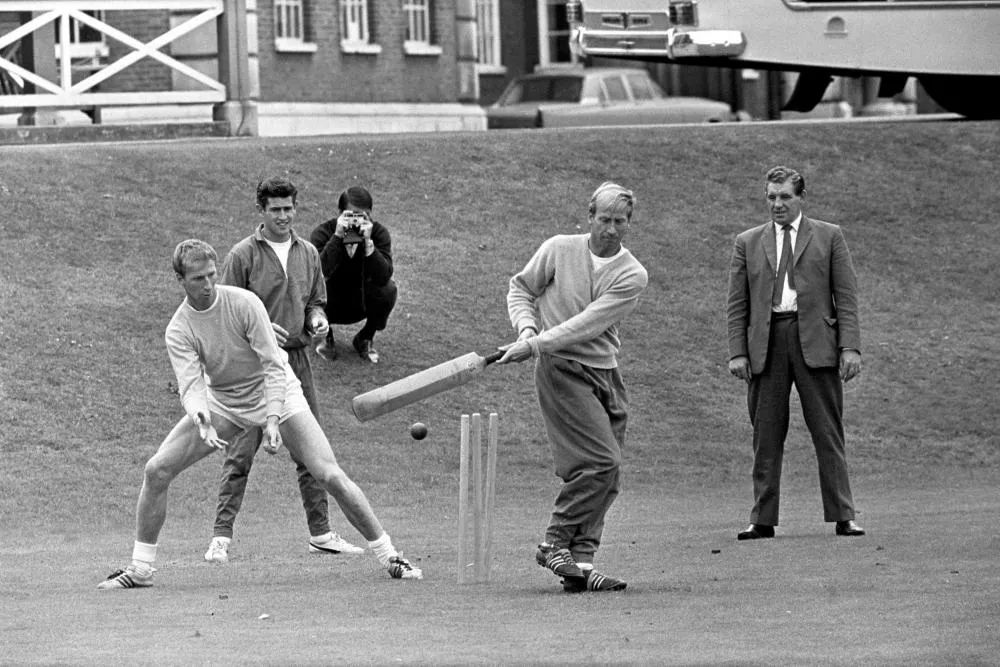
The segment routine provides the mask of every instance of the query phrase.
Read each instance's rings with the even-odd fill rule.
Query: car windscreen
[[[506,105],[535,102],[579,102],[582,85],[582,78],[574,76],[553,76],[551,77],[532,77],[515,82],[504,97],[503,104]]]

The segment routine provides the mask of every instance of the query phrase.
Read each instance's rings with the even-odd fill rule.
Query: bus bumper
[[[665,31],[597,30],[578,27],[571,40],[571,46],[580,56],[668,58],[672,60],[682,60],[692,58],[736,58],[741,56],[747,47],[744,34],[739,30],[685,29],[671,28]]]

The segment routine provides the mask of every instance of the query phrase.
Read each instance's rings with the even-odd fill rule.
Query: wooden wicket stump
[[[486,444],[484,453],[482,415],[478,413],[461,415],[458,526],[458,546],[457,579],[459,584],[485,582],[490,581],[494,521],[498,431],[498,413],[489,413],[486,434]]]

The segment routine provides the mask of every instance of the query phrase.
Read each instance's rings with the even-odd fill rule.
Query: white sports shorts
[[[209,386],[207,394],[209,406],[212,412],[218,414],[244,430],[256,427],[261,427],[266,423],[267,413],[267,405],[266,398],[262,397],[261,402],[255,407],[248,409],[235,409],[220,403]],[[304,396],[299,379],[289,370],[286,374],[287,379],[285,399],[278,423],[282,423],[298,413],[311,411]]]

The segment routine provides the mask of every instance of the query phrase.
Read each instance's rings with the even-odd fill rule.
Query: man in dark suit
[[[731,374],[748,382],[748,409],[753,428],[753,478],[754,500],[749,527],[736,535],[741,540],[773,537],[779,514],[780,477],[789,419],[790,387],[795,384],[817,456],[825,522],[836,522],[836,535],[861,536],[865,531],[857,524],[847,468],[842,420],[843,384],[857,375],[861,370],[860,336],[856,276],[847,245],[840,226],[805,217],[801,211],[806,182],[796,170],[778,165],[765,176],[765,195],[771,221],[737,235],[730,268],[727,316]]]

